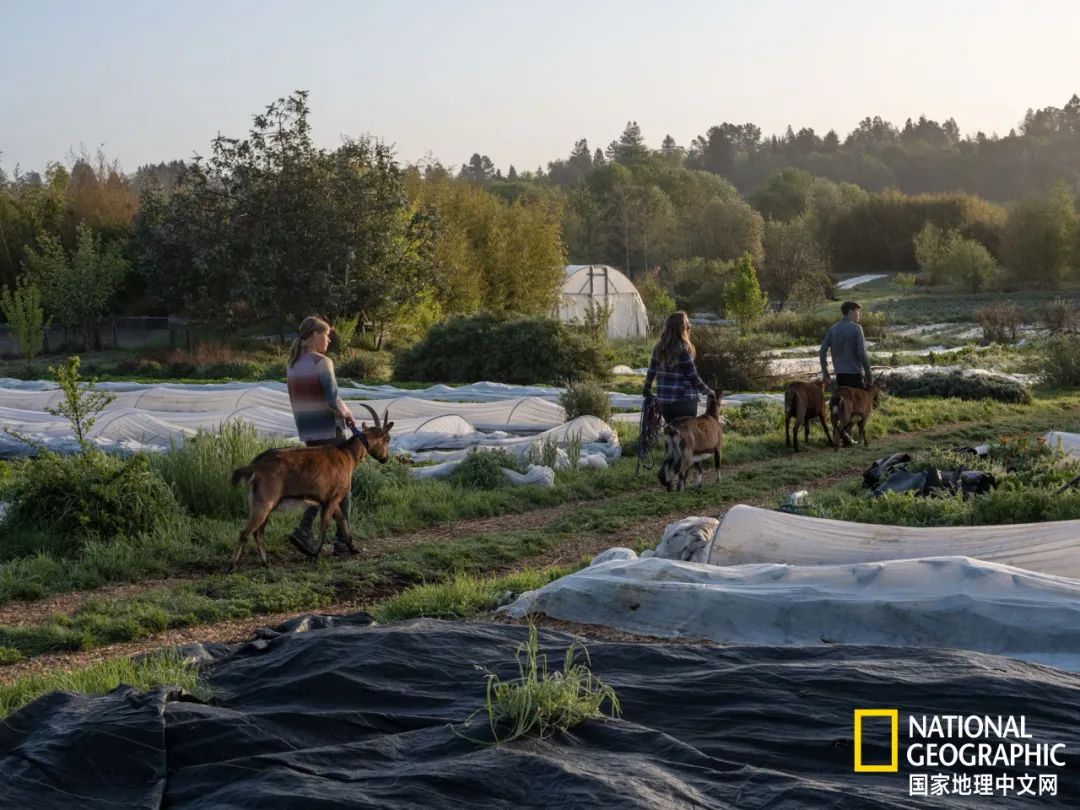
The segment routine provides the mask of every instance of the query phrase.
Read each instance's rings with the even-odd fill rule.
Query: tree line
[[[961,137],[956,122],[909,121],[902,127],[869,117],[845,137],[802,129],[766,139],[752,123],[715,125],[684,148],[668,136],[654,150],[634,121],[605,149],[592,149],[584,138],[544,170],[502,173],[479,152],[455,171],[434,161],[402,167],[386,144],[374,138],[347,139],[335,149],[316,148],[311,139],[307,93],[297,92],[266,107],[245,138],[217,137],[205,157],[141,167],[129,176],[101,153],[49,165],[43,173],[0,174],[0,285],[7,290],[4,311],[23,312],[34,295],[50,319],[92,340],[96,320],[111,312],[182,314],[229,332],[253,323],[284,333],[310,311],[418,332],[450,314],[477,312],[540,314],[551,311],[566,263],[608,263],[628,271],[650,304],[724,310],[725,291],[745,276],[747,256],[774,305],[796,305],[826,295],[834,273],[875,271],[918,274],[923,283],[955,283],[979,290],[1005,277],[1027,284],[1055,286],[1078,264],[1075,196],[1080,157],[1080,98],[1061,107],[1028,112],[1016,133]]]

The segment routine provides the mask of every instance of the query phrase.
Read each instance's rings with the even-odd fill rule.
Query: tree
[[[626,166],[635,166],[645,163],[649,156],[649,150],[645,143],[639,126],[636,121],[628,121],[623,132],[617,141],[612,141],[606,151],[608,159]]]
[[[46,325],[40,290],[23,275],[18,281],[13,291],[4,286],[0,299],[0,310],[15,334],[22,356],[31,359],[43,349]]]
[[[662,326],[664,321],[676,308],[675,302],[669,293],[661,284],[655,273],[649,273],[637,283],[636,287],[646,308],[650,329],[657,332]]]
[[[39,234],[39,250],[28,250],[26,266],[28,280],[40,288],[44,305],[53,318],[62,325],[83,335],[85,348],[91,349],[97,341],[99,320],[107,313],[110,300],[129,268],[116,243],[103,246],[101,238],[94,235],[88,225],[80,224],[77,230],[76,249],[69,258],[57,237],[46,233]]]
[[[196,159],[170,197],[150,193],[143,203],[135,228],[142,269],[161,303],[224,330],[263,317],[282,334],[309,313],[360,314],[378,322],[429,284],[432,244],[437,223],[426,209],[409,206],[401,173],[388,146],[372,139],[347,140],[333,152],[315,148],[310,137],[306,91],[273,102],[255,120],[247,139],[215,138],[209,160]]]
[[[1001,250],[1005,263],[1020,280],[1039,286],[1055,287],[1060,283],[1071,260],[1077,226],[1074,204],[1068,189],[1062,184],[1058,184],[1045,197],[1024,199],[1010,210],[1002,238]]]
[[[726,316],[736,321],[742,331],[747,332],[766,311],[768,301],[761,290],[751,256],[745,252],[736,265],[736,278],[725,291],[724,299]]]
[[[947,281],[947,258],[961,238],[957,230],[944,230],[931,222],[927,222],[914,238],[915,257],[927,283],[934,287]]]
[[[787,221],[801,215],[807,208],[810,190],[815,178],[806,171],[794,168],[786,168],[772,174],[765,183],[750,196],[750,203],[766,218]]]
[[[765,223],[764,243],[765,257],[762,279],[771,299],[778,302],[781,308],[793,297],[808,299],[820,298],[831,286],[827,271],[827,263],[813,234],[812,227],[804,216],[787,222],[773,221]]]
[[[50,371],[54,376],[63,395],[63,399],[54,407],[45,407],[46,411],[55,416],[67,418],[71,423],[81,450],[85,453],[89,448],[88,433],[95,423],[99,414],[116,398],[115,394],[95,390],[96,380],[92,379],[84,384],[79,381],[80,358],[76,355],[69,357],[66,365],[50,367]]]
[[[984,246],[975,240],[961,238],[954,243],[944,259],[944,274],[955,282],[961,284],[973,293],[978,293],[992,280],[998,264]]]
[[[459,175],[459,179],[480,183],[486,183],[495,177],[495,168],[492,162],[488,156],[474,153],[470,159],[469,164],[463,164]]]

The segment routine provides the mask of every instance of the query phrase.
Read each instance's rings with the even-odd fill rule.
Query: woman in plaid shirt
[[[651,390],[654,377],[657,385],[656,398],[665,421],[670,422],[676,419],[696,416],[698,411],[698,392],[708,395],[714,392],[699,378],[694,362],[696,351],[690,339],[690,322],[685,312],[680,311],[674,313],[667,318],[659,340],[654,348],[642,395],[647,399],[652,396]]]

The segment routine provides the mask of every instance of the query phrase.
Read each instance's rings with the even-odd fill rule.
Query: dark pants
[[[837,387],[841,387],[845,386],[858,389],[864,389],[863,376],[859,374],[845,373],[847,374],[837,373],[835,377]],[[846,446],[851,446],[850,430],[850,426],[847,430],[841,431],[843,444]]]
[[[835,375],[837,387],[845,386],[860,389],[864,389],[863,378],[861,374],[839,373]]]
[[[698,410],[698,403],[697,399],[685,399],[670,403],[660,403],[661,414],[665,422],[670,423],[676,419],[697,416]]]
[[[298,525],[293,531],[292,536],[298,538],[311,549],[315,549],[315,542],[313,524],[320,511],[319,507],[313,506],[305,510]],[[337,439],[314,440],[305,442],[305,446],[312,447],[331,445],[339,443],[345,437],[339,427]],[[347,523],[349,522],[352,498],[350,490],[339,505]]]

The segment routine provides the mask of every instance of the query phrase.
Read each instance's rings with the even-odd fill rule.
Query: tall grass
[[[248,463],[257,455],[270,447],[283,446],[285,442],[264,439],[258,436],[254,426],[244,422],[224,423],[217,432],[199,431],[196,436],[180,444],[171,444],[169,451],[153,457],[153,466],[169,484],[180,501],[192,515],[211,517],[241,517],[247,514],[246,489],[228,486],[231,470]]]
[[[566,650],[561,670],[549,671],[546,655],[540,654],[537,628],[530,624],[528,639],[517,647],[516,655],[520,677],[506,682],[490,671],[487,676],[485,707],[494,744],[505,744],[527,735],[544,738],[560,731],[566,731],[590,719],[618,718],[622,711],[615,690],[592,673],[587,650],[575,640]],[[579,649],[586,663],[576,662]]]
[[[179,687],[189,692],[199,693],[197,670],[193,664],[185,662],[173,655],[146,656],[137,662],[130,659],[112,659],[99,662],[85,668],[71,671],[53,671],[21,677],[7,685],[0,685],[0,718],[5,717],[43,695],[55,691],[71,691],[95,695],[107,693],[123,683],[138,689],[147,690],[164,685]]]
[[[581,567],[580,565],[558,567],[537,571],[526,571],[508,576],[480,577],[460,572],[447,582],[421,584],[405,590],[369,609],[376,620],[383,622],[421,617],[447,619],[467,618],[492,611],[497,607],[500,596],[507,592],[516,594],[538,588]]]

